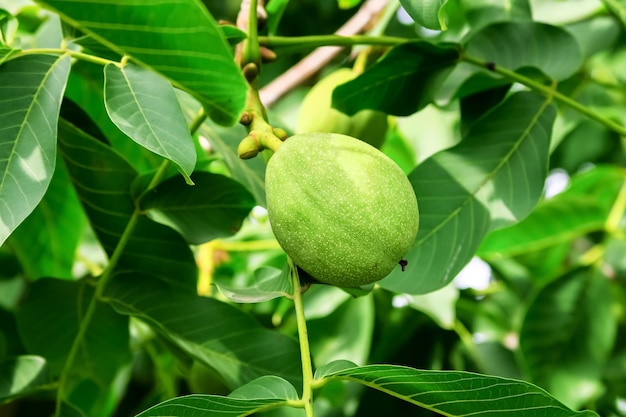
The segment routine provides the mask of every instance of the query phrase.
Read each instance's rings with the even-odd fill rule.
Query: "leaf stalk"
[[[289,263],[294,292],[293,296],[301,355],[302,368],[303,374],[303,394],[301,399],[304,406],[305,413],[307,417],[313,417],[314,415],[312,400],[312,394],[314,379],[306,322],[303,303],[303,294],[296,266],[289,257]]]

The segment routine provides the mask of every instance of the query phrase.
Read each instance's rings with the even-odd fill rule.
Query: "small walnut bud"
[[[258,155],[259,151],[259,145],[256,139],[250,136],[247,136],[242,140],[238,146],[238,156],[242,159],[250,159]]]

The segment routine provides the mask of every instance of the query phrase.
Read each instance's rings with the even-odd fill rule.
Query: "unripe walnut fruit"
[[[297,265],[320,282],[345,287],[357,287],[378,281],[389,274],[405,256],[413,244],[418,230],[419,218],[417,202],[413,189],[405,174],[391,159],[373,147],[357,139],[345,135],[325,133],[306,133],[288,138],[269,160],[266,173],[266,190],[269,219],[276,238],[281,246]]]
[[[357,138],[377,148],[381,147],[384,141],[388,127],[388,118],[385,113],[373,110],[362,110],[351,116],[332,108],[332,93],[336,87],[354,79],[358,74],[348,68],[341,68],[326,76],[311,88],[303,100],[300,109],[295,133],[323,132],[343,134]]]

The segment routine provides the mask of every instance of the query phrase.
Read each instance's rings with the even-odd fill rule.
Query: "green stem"
[[[262,61],[261,60],[258,36],[258,31],[257,0],[250,0],[247,30],[247,39],[244,41],[242,53],[242,67],[250,63],[255,63],[259,69]]]
[[[257,38],[260,45],[270,47],[285,47],[308,48],[314,48],[324,46],[350,46],[362,44],[367,45],[394,46],[411,41],[411,39],[397,37],[357,35],[350,36],[330,35],[317,35],[313,36],[292,37],[270,36],[261,36]]]
[[[626,127],[623,126],[597,113],[588,107],[566,96],[549,86],[540,83],[511,70],[501,66],[491,64],[479,58],[469,55],[463,54],[460,59],[466,62],[483,68],[487,68],[496,73],[526,86],[547,96],[551,96],[556,100],[571,107],[590,118],[604,125],[622,136],[626,136]]]
[[[113,272],[122,255],[141,214],[138,206],[132,214],[112,255],[107,266],[98,281],[94,295],[91,299],[81,322],[76,336],[68,354],[65,364],[60,375],[59,386],[57,393],[54,417],[59,417],[61,412],[61,407],[70,374],[71,369],[75,361],[84,338],[97,307],[97,303],[101,300],[107,285],[113,276]],[[147,189],[151,189],[161,181],[167,171],[169,164],[169,160],[164,160],[148,185]],[[203,110],[200,110],[198,114],[191,123],[190,130],[193,134],[200,127],[206,116]]]
[[[298,332],[301,353],[301,357],[303,376],[303,390],[302,401],[304,406],[306,417],[314,417],[312,398],[313,380],[313,371],[309,345],[307,328],[302,297],[303,296],[297,269],[294,263],[289,259],[294,292],[293,297],[295,309]]]
[[[136,224],[140,215],[136,210],[131,217],[110,260],[108,265],[98,281],[95,293],[91,299],[84,315],[82,319],[76,336],[72,345],[60,376],[59,387],[57,393],[55,412],[56,417],[60,416],[62,402],[68,382],[71,369],[75,361],[84,338],[97,307],[98,302],[113,274],[114,269],[122,254]]]
[[[99,57],[68,49],[56,48],[35,48],[31,49],[26,49],[19,52],[15,54],[15,57],[19,56],[37,54],[51,54],[58,55],[67,54],[74,58],[81,60],[98,64],[102,65],[106,65],[111,63],[118,64],[120,63],[118,62]]]
[[[549,86],[544,85],[507,68],[491,64],[479,58],[462,53],[460,60],[482,68],[486,68],[511,80],[517,82],[554,99],[576,110],[590,118],[604,125],[622,136],[626,136],[626,127],[619,124],[603,116],[584,105],[566,96]],[[322,35],[318,36],[291,37],[263,36],[258,38],[260,45],[271,47],[290,47],[299,48],[329,46],[351,46],[360,44],[394,46],[414,40],[396,37],[355,35],[355,36]]]

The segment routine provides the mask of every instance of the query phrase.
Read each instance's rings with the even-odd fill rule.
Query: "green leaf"
[[[274,299],[280,297],[291,296],[293,292],[292,284],[289,278],[289,269],[287,265],[283,270],[269,266],[265,266],[255,270],[253,284],[241,288],[237,288],[218,282],[214,283],[225,297],[234,302],[243,303],[257,303]]]
[[[603,230],[620,191],[626,179],[625,173],[619,168],[608,166],[598,166],[572,178],[571,183],[567,190],[540,204],[534,212],[521,222],[512,226],[491,232],[481,244],[477,253],[481,256],[500,255],[509,256],[536,251],[562,243],[571,241],[575,238],[596,231]]]
[[[578,71],[582,64],[582,55],[580,46],[574,37],[564,29],[539,22],[499,22],[486,27],[470,37],[465,46],[467,54],[512,70],[518,70],[525,67],[531,67],[539,69],[546,75],[557,81],[565,80]]]
[[[266,5],[266,10],[268,17],[267,21],[268,30],[268,34],[272,36],[276,35],[278,27],[285,10],[288,5],[290,0],[273,0]]]
[[[359,367],[355,363],[345,360],[337,360],[322,366],[316,369],[315,373],[314,378],[317,381],[321,380],[328,376],[344,370]]]
[[[540,205],[530,216],[519,223],[509,227],[491,232],[485,239],[478,250],[478,256],[487,256],[496,254],[510,256],[542,249],[561,243],[570,241],[579,236],[604,228],[607,213],[594,201],[586,198],[565,196],[558,196]]]
[[[619,18],[624,26],[626,26],[626,0],[601,0],[607,8]]]
[[[291,400],[298,400],[298,393],[292,384],[282,378],[272,375],[268,375],[266,376],[262,376],[238,388],[230,393],[228,397],[232,398],[247,399],[266,399],[271,398]]]
[[[76,194],[71,184],[68,173],[64,165],[61,163],[57,165],[49,187],[43,198],[32,213],[25,219],[9,238],[8,243],[18,258],[27,276],[33,280],[42,277],[53,277],[71,279],[77,249],[85,228],[86,220]]]
[[[66,55],[57,56],[45,55],[29,55],[10,60],[0,66],[0,93],[3,97],[0,101],[0,246],[15,229],[33,210],[46,192],[55,168],[57,124],[60,105],[70,68],[70,57]]]
[[[193,184],[190,177],[196,162],[196,154],[191,135],[173,89],[169,82],[151,71],[140,68],[132,64],[128,64],[121,68],[113,64],[107,64],[105,68],[105,103],[108,114],[119,129],[135,141],[155,153],[173,162],[179,169],[185,178],[188,184]]]
[[[613,313],[612,292],[608,279],[598,272],[584,268],[575,270],[542,288],[528,308],[520,333],[520,349],[533,381],[547,389],[563,402],[577,408],[585,404],[604,390],[601,379],[616,337],[617,325],[615,314]]]
[[[515,94],[474,124],[460,144],[454,147],[436,154],[419,165],[409,176],[418,200],[420,211],[420,229],[414,246],[407,255],[408,264],[403,273],[399,268],[379,283],[382,287],[393,291],[414,294],[426,293],[442,287],[452,280],[473,255],[489,229],[495,229],[522,219],[532,211],[541,195],[547,171],[549,139],[556,110],[546,99],[534,93],[521,92]]]
[[[351,116],[364,108],[378,110],[397,116],[407,116],[419,110],[431,102],[436,91],[447,72],[453,67],[459,57],[458,49],[453,46],[437,46],[424,42],[413,42],[396,46],[365,72],[353,80],[339,86],[333,91],[333,107]]]
[[[135,416],[138,417],[167,417],[189,415],[196,417],[229,417],[248,416],[261,411],[286,405],[287,399],[270,398],[248,399],[233,398],[214,395],[190,395],[167,400]]]
[[[387,365],[370,365],[338,371],[326,376],[326,379],[338,379],[356,382],[381,391],[405,401],[448,417],[475,415],[495,415],[507,417],[542,417],[597,416],[595,412],[588,411],[578,412],[570,410],[541,388],[526,382],[506,378],[490,376],[458,371],[424,371],[401,366]]]
[[[91,120],[98,128],[98,134],[79,124],[79,120],[65,116],[65,118],[96,138],[104,137],[116,151],[120,152],[131,165],[140,173],[151,172],[160,166],[163,161],[162,157],[148,150],[132,140],[122,132],[111,120],[107,112],[104,99],[104,74],[101,66],[84,61],[78,61],[73,64],[65,94],[67,100],[75,103],[88,117],[82,116],[82,120]]]
[[[45,359],[39,356],[29,355],[23,355],[8,359],[0,363],[0,403],[31,394],[52,382],[48,370]]]
[[[234,60],[230,47],[214,19],[199,0],[176,0],[158,1],[134,0],[104,3],[96,0],[81,0],[68,2],[64,0],[46,0],[40,2],[61,14],[62,18],[84,32],[91,35],[102,44],[121,55],[128,55],[133,62],[161,73],[179,87],[194,95],[207,106],[210,118],[221,124],[230,125],[237,121],[245,103],[246,83]]]
[[[148,211],[148,215],[154,220],[170,226],[179,231],[188,242],[194,244],[200,244],[218,238],[230,236],[237,232],[255,204],[254,198],[246,188],[236,181],[225,176],[206,172],[196,172],[193,177],[196,186],[188,187],[177,176],[167,180],[145,194],[140,201],[141,208]]]
[[[241,42],[247,38],[247,34],[235,26],[227,25],[220,25],[220,28],[229,44],[229,45],[234,46]]]
[[[95,233],[106,252],[111,255],[118,244],[128,224],[135,215],[135,204],[131,196],[131,185],[137,176],[133,168],[118,154],[110,148],[61,119],[59,126],[59,148],[68,168],[73,183],[89,220]],[[129,269],[149,273],[180,286],[194,290],[197,276],[197,270],[194,258],[186,242],[178,233],[143,216],[139,216],[117,265],[119,269]]]
[[[242,138],[247,135],[246,130],[242,125],[226,128],[216,125],[207,120],[198,130],[198,136],[209,141],[210,145],[217,155],[219,154],[228,168],[232,177],[247,188],[253,195],[258,205],[265,206],[265,188],[264,179],[266,163],[263,158],[255,158],[247,160],[243,160],[238,156],[237,147]],[[199,109],[197,102],[193,101],[189,96],[183,95],[178,95],[187,118],[191,120],[197,113]]]
[[[310,337],[311,352],[315,363],[328,363],[338,359],[342,359],[357,363],[366,363],[368,358],[373,337],[375,316],[374,315],[374,305],[372,297],[362,297],[354,298],[350,297],[331,312],[321,317],[314,319],[307,318],[308,333]]]
[[[94,294],[93,288],[86,281],[67,281],[47,278],[36,281],[30,288],[28,294],[16,315],[20,334],[29,353],[41,355],[46,359],[52,372],[57,375],[64,365],[71,346],[78,334],[78,330],[88,305]],[[89,377],[99,383],[101,387],[107,387],[114,378],[119,368],[130,361],[128,319],[115,313],[110,306],[99,302],[86,333],[81,341],[81,348],[71,373]]]
[[[230,305],[211,298],[202,297],[180,290],[161,281],[137,274],[127,273],[116,276],[106,290],[105,295],[119,313],[135,316],[145,321],[179,347],[198,360],[213,368],[220,374],[231,389],[242,385],[264,375],[276,375],[297,386],[301,385],[300,357],[298,346],[294,340],[278,332],[265,329],[250,316]]]
[[[456,303],[459,298],[459,291],[454,285],[448,285],[436,291],[421,295],[404,295],[411,307],[426,314],[430,317],[441,327],[445,329],[452,330],[456,321]]]
[[[442,10],[448,0],[399,0],[402,6],[415,22],[429,29],[438,30],[446,30],[445,19],[442,15],[443,14]]]
[[[532,21],[532,12],[529,0],[475,0],[463,3],[467,23],[475,30],[483,27],[491,23],[506,21]]]

